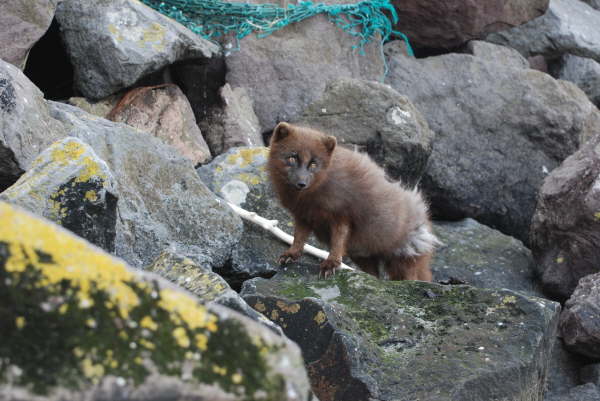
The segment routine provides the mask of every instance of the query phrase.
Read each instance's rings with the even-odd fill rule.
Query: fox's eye
[[[308,167],[308,168],[312,170],[317,168],[317,163],[315,161],[311,161]]]
[[[290,156],[287,158],[287,162],[290,164],[295,164],[296,162],[296,157],[294,156]]]

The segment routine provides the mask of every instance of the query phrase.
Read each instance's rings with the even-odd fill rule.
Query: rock
[[[118,214],[116,240],[116,254],[135,267],[148,266],[166,247],[205,266],[220,267],[229,259],[233,248],[240,238],[242,227],[240,219],[201,182],[190,161],[178,154],[176,150],[164,144],[158,139],[123,124],[116,123],[90,115],[75,107],[57,102],[49,102],[53,117],[63,123],[69,135],[77,137],[91,146],[99,157],[106,161],[117,182],[119,190]]]
[[[120,95],[114,95],[98,101],[92,101],[88,99],[81,97],[70,97],[66,103],[80,108],[86,112],[95,115],[99,117],[106,118],[110,112],[114,109],[121,97]]]
[[[179,60],[215,57],[220,51],[215,44],[203,39],[186,28],[137,1],[131,0],[108,0],[100,2],[90,2],[86,0],[69,0],[60,2],[56,12],[56,17],[60,25],[61,33],[74,68],[76,86],[86,98],[101,99],[123,88],[129,87],[141,78]]]
[[[434,231],[438,238],[443,244],[436,249],[432,263],[432,270],[435,282],[462,282],[480,288],[504,288],[530,295],[541,296],[535,285],[535,274],[531,252],[525,247],[521,241],[478,223],[469,218],[458,222],[435,222]]]
[[[529,68],[529,62],[517,51],[509,47],[499,46],[488,42],[477,40],[472,40],[467,43],[466,48],[466,53],[485,60],[496,63],[500,66],[504,67]]]
[[[233,147],[255,147],[263,145],[262,132],[258,119],[253,109],[253,102],[244,88],[240,88],[232,89],[229,84],[225,84],[219,91],[221,107],[214,107],[208,116],[199,122],[200,125],[212,154],[216,156],[228,150]]]
[[[564,309],[561,315],[559,327],[566,347],[571,351],[596,360],[600,360],[600,311],[599,307],[600,303],[600,273],[596,273],[582,278],[574,292],[564,305]]]
[[[420,179],[426,167],[428,159],[431,153],[434,134],[429,128],[424,118],[408,99],[386,85],[379,83],[346,78],[334,81],[328,85],[323,96],[309,105],[297,123],[335,135],[340,143],[365,151],[383,168],[392,179],[396,180],[400,179],[409,186],[414,186]]]
[[[592,7],[597,10],[600,10],[600,0],[581,0],[586,3]]]
[[[24,171],[28,169],[30,163],[38,154],[53,142],[66,136],[65,131],[61,124],[51,118],[42,93],[27,78],[19,69],[10,64],[0,60],[0,192],[13,184]]]
[[[154,275],[144,274],[131,268],[57,226],[32,216],[5,203],[0,203],[0,303],[12,306],[2,310],[4,346],[0,348],[0,357],[3,361],[0,397],[5,400],[27,399],[44,400],[152,400],[179,399],[244,400],[308,400],[309,387],[300,352],[295,344],[229,309],[223,307],[202,305],[197,298]]]
[[[566,350],[561,339],[557,338],[551,353],[547,379],[545,396],[544,400],[553,399],[553,397],[561,397],[568,393],[573,388],[581,384],[579,372],[581,367],[586,363],[586,359],[580,355],[574,354]],[[576,397],[571,400],[580,400]]]
[[[538,56],[534,56],[528,57],[529,67],[529,68],[537,70],[546,73],[548,73],[548,64],[545,57],[542,55],[536,55]]]
[[[551,173],[545,180],[538,196],[538,201],[531,227],[531,244],[534,257],[542,279],[542,286],[545,293],[554,299],[565,300],[570,296],[581,278],[599,271],[598,262],[600,250],[597,246],[600,236],[600,135],[596,135],[593,139],[582,145],[580,150],[565,160],[562,165]]]
[[[431,201],[434,214],[440,219],[453,220],[470,217],[526,242],[528,238],[529,225],[534,211],[537,193],[546,175],[595,132],[600,130],[600,113],[583,92],[570,83],[553,79],[548,75],[533,70],[502,66],[496,62],[463,54],[448,54],[418,60],[400,56],[391,57],[387,81],[396,90],[407,97],[426,118],[429,126],[436,134],[430,159],[421,186]]]
[[[541,54],[551,59],[568,53],[574,55],[591,58],[600,61],[600,26],[598,22],[600,18],[600,12],[579,0],[550,0],[547,12],[542,16],[520,26],[488,35],[485,40],[514,48],[526,57]]]
[[[76,138],[68,137],[53,144],[34,160],[31,168],[12,186],[0,194],[0,200],[7,201],[53,221],[92,243],[110,252],[115,251],[115,242],[118,194],[114,177],[105,162],[99,158],[90,147]]]
[[[584,91],[589,98],[595,105],[600,106],[600,63],[592,59],[575,56],[567,54],[560,58],[560,60],[551,71],[553,76],[559,79],[570,81]]]
[[[232,148],[227,152],[217,157],[209,164],[201,167],[197,170],[204,183],[215,193],[235,204],[249,211],[255,212],[265,218],[279,221],[278,227],[293,236],[293,219],[289,214],[280,204],[271,185],[266,168],[266,164],[268,157],[268,149],[264,147],[254,148]],[[278,258],[289,246],[263,229],[251,223],[244,221],[244,232],[238,245],[234,248],[230,263],[217,271],[235,288],[240,288],[242,283],[249,278],[260,277],[271,278],[279,269],[277,262]],[[316,259],[304,255],[305,260],[311,260],[316,263]],[[316,241],[312,238],[309,243],[316,245]]]
[[[194,165],[205,163],[211,159],[210,151],[198,127],[191,107],[185,96],[177,86],[172,84],[136,88],[126,93],[107,117],[110,120],[124,123],[144,132],[150,133],[178,150],[180,154],[191,160]]]
[[[3,28],[0,32],[0,59],[12,64],[23,71],[29,52],[33,46],[44,34],[50,25],[56,9],[57,0],[15,0],[0,3],[0,24]]]
[[[593,384],[589,383],[583,385],[577,386],[573,388],[567,393],[561,396],[555,396],[543,399],[545,401],[570,401],[574,400],[581,401],[596,401],[600,399],[600,390]]]
[[[189,291],[200,299],[204,305],[208,305],[219,304],[230,308],[238,312],[255,321],[262,323],[281,335],[281,329],[276,325],[252,308],[234,291],[229,286],[223,278],[209,269],[194,262],[190,258],[181,257],[167,250],[161,253],[157,259],[149,266],[144,269],[167,279],[168,280]]]
[[[249,97],[254,100],[254,109],[263,130],[271,130],[279,121],[292,121],[297,119],[308,105],[322,95],[327,83],[335,79],[350,77],[368,80],[382,80],[384,71],[379,41],[377,38],[365,47],[365,55],[360,55],[358,49],[353,49],[360,41],[331,22],[325,15],[317,15],[298,23],[292,24],[264,38],[258,38],[254,35],[247,36],[240,43],[240,50],[231,52],[226,58],[227,71],[226,80],[234,90],[241,87],[246,89]],[[235,45],[235,38],[224,44],[225,49]],[[281,6],[288,6],[284,0],[273,2]],[[264,0],[254,0],[250,3],[264,3]]]
[[[434,0],[392,0],[400,18],[394,29],[402,32],[408,36],[412,45],[418,47],[449,48],[455,47],[464,43],[471,39],[482,37],[486,34],[522,24],[543,14],[548,7],[548,0],[471,1],[463,0],[454,0],[441,2]]]
[[[282,327],[285,334],[301,347],[314,392],[321,401],[342,400],[470,400],[519,399],[519,394],[541,392],[560,308],[557,303],[504,290],[490,290],[464,286],[445,286],[416,281],[382,281],[364,273],[341,271],[329,280],[318,280],[318,266],[303,265],[283,270],[270,280],[258,278],[245,282],[242,295],[249,304]]]
[[[581,368],[579,377],[582,383],[586,384],[587,383],[591,383],[597,386],[600,385],[600,363],[593,363],[585,365]]]

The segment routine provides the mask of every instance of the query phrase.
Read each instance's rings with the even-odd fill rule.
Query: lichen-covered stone
[[[34,160],[30,169],[12,186],[0,194],[0,199],[20,206],[32,212],[55,222],[94,244],[110,252],[114,252],[115,246],[116,207],[118,195],[115,180],[106,163],[97,156],[91,147],[74,137],[68,137],[54,143]]]
[[[188,258],[179,256],[167,250],[162,252],[156,260],[149,266],[144,269],[167,279],[172,282],[196,295],[206,305],[219,304],[231,308],[256,321],[262,323],[277,332],[281,334],[281,329],[252,308],[234,291],[230,287],[226,281],[219,275],[213,272],[208,268],[200,265]]]
[[[135,267],[147,266],[165,249],[169,248],[181,255],[189,257],[212,268],[223,266],[229,258],[242,233],[241,219],[202,183],[189,160],[180,155],[176,150],[154,137],[124,124],[116,123],[91,115],[75,107],[57,102],[49,102],[52,115],[64,124],[70,136],[74,136],[91,146],[99,157],[106,161],[118,185],[119,190],[118,215],[116,230],[115,253]]]
[[[179,60],[195,58],[208,59],[220,53],[218,46],[204,39],[172,20],[135,0],[108,0],[91,2],[87,0],[70,0],[60,2],[56,11],[56,16],[74,71],[75,84],[84,96],[93,99],[101,99],[121,89],[132,85],[141,78]]]
[[[396,282],[379,280],[367,274],[344,271],[327,280],[318,280],[318,266],[304,267],[288,268],[269,280],[258,278],[245,282],[242,295],[249,304],[282,327],[286,335],[302,348],[314,392],[321,401],[346,400],[396,400],[446,400],[450,401],[518,399],[525,394],[541,395],[549,355],[555,336],[560,304],[506,290],[479,289],[468,286],[447,286],[415,281]]]
[[[307,400],[308,394],[307,381],[299,351],[294,344],[227,308],[212,306],[207,308],[191,295],[156,276],[138,272],[57,226],[0,201],[0,305],[11,305],[0,309],[2,343],[0,347],[0,398],[17,399],[18,390],[30,395],[22,399],[32,399],[35,392],[40,400],[101,400],[103,394],[121,393],[120,400],[139,399],[139,393],[152,389],[145,400],[181,399],[172,394],[187,394],[186,399],[199,399],[217,389],[220,396],[214,400]]]
[[[432,263],[432,270],[434,277],[434,281],[449,282],[461,282],[481,288],[504,288],[530,295],[541,296],[540,291],[536,289],[536,280],[533,259],[530,251],[518,240],[470,219],[466,219],[458,222],[435,222],[434,231],[442,243],[436,250]]]
[[[424,117],[408,99],[387,85],[376,82],[345,78],[337,80],[328,84],[323,95],[307,107],[296,123],[326,132],[336,137],[339,143],[368,153],[386,172],[393,180],[402,180],[405,184],[413,186],[419,181],[426,168],[435,134],[430,130]]]
[[[60,123],[51,118],[42,93],[17,67],[0,60],[0,192],[15,182],[22,173],[28,169],[31,162],[38,154],[56,140],[65,137],[65,131]]]
[[[227,152],[217,157],[210,163],[197,169],[201,178],[212,191],[227,200],[249,211],[255,212],[265,218],[278,221],[278,227],[293,236],[293,219],[289,214],[280,204],[272,188],[266,169],[269,149],[264,147],[242,147],[231,149]],[[289,246],[254,224],[244,221],[244,232],[239,243],[232,252],[231,263],[217,271],[222,275],[235,287],[240,285],[246,279],[256,277],[269,277],[278,272],[277,259]],[[314,238],[310,242],[315,244]]]

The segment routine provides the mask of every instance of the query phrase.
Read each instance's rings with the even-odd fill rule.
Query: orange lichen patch
[[[226,160],[228,164],[237,164],[241,167],[245,167],[251,164],[254,160],[256,156],[261,155],[265,158],[269,157],[268,156],[268,149],[265,147],[257,147],[259,148],[240,149],[236,152],[228,156]]]

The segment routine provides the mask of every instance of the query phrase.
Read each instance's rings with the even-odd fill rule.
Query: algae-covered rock
[[[447,286],[415,281],[382,281],[363,273],[343,271],[328,280],[318,280],[318,266],[311,269],[288,268],[269,280],[257,278],[245,283],[242,295],[249,304],[282,327],[287,336],[298,343],[303,352],[314,392],[321,401],[344,400],[407,400],[513,400],[527,394],[541,395],[549,355],[555,336],[560,305],[556,303],[506,290],[479,289],[468,286]]]
[[[162,252],[156,260],[149,266],[144,269],[163,277],[194,294],[205,304],[219,304],[231,308],[256,321],[259,321],[280,334],[281,332],[280,328],[248,305],[236,292],[232,290],[228,284],[223,278],[206,267],[200,265],[188,258],[179,256],[167,250]]]
[[[31,167],[16,183],[0,194],[0,199],[17,205],[55,222],[96,245],[110,252],[114,252],[115,244],[116,209],[118,195],[113,176],[106,163],[97,156],[91,147],[74,137],[68,137],[54,143],[34,160]]]
[[[279,228],[293,235],[293,219],[289,214],[279,203],[271,185],[266,168],[266,162],[268,158],[268,148],[262,147],[242,147],[231,149],[227,152],[217,157],[209,164],[196,169],[201,178],[212,191],[233,203],[249,211],[255,212],[261,216],[271,220],[277,220]],[[243,234],[240,242],[232,253],[231,263],[218,273],[224,276],[233,284],[240,284],[244,280],[258,276],[269,277],[278,272],[277,259],[288,247],[285,243],[271,235],[263,229],[245,221]],[[310,261],[310,256],[303,256]]]
[[[0,316],[3,323],[0,329],[0,398],[7,400],[25,399],[48,400],[91,400],[110,399],[129,400],[204,399],[206,395],[212,400],[307,400],[309,389],[299,350],[294,344],[231,310],[216,306],[205,307],[193,296],[154,275],[140,273],[55,225],[35,217],[6,203],[0,202]]]
[[[123,124],[115,123],[89,114],[75,107],[61,103],[49,102],[52,115],[63,123],[69,134],[80,139],[91,146],[99,157],[106,161],[116,180],[119,188],[118,216],[116,230],[115,253],[135,267],[148,266],[164,249],[169,248],[183,256],[187,256],[212,268],[222,266],[228,259],[235,244],[239,241],[242,231],[241,219],[206,187],[199,178],[189,160],[178,154],[176,150],[150,135]]]
[[[541,296],[540,292],[536,289],[534,265],[531,253],[520,241],[479,223],[472,219],[466,219],[456,222],[435,222],[434,231],[443,244],[437,248],[432,263],[432,269],[435,281],[461,282],[481,288],[504,288],[532,295]]]

